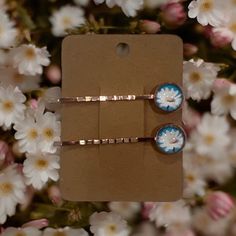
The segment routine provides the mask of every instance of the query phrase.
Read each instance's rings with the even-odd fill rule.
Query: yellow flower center
[[[53,236],[66,236],[66,234],[65,233],[61,231],[58,231],[54,233]]]
[[[3,102],[3,110],[7,112],[11,112],[13,110],[14,106],[13,102],[9,100],[7,100]]]
[[[62,22],[64,26],[65,27],[69,27],[72,23],[70,18],[66,16],[65,16],[62,21]]]
[[[215,139],[215,137],[211,134],[209,134],[205,136],[204,139],[205,143],[208,145],[214,144],[213,143]]]
[[[190,175],[186,175],[188,176],[186,177],[189,182],[194,182],[195,181],[195,177],[193,175],[189,174]]]
[[[3,183],[0,183],[0,196],[4,196],[5,194],[5,196],[11,193],[12,193],[13,189],[13,185],[11,183],[7,182]]]
[[[25,55],[28,60],[31,60],[35,58],[36,54],[34,49],[32,48],[27,48],[25,52]]]
[[[231,95],[227,95],[223,97],[223,102],[228,105],[232,105],[230,104],[234,103],[235,99],[235,97]]]
[[[48,162],[44,159],[41,159],[37,160],[35,164],[37,169],[41,169],[39,170],[46,169],[48,166]]]
[[[54,135],[54,131],[50,128],[46,128],[43,133],[47,140],[48,139],[52,139]]]
[[[168,211],[172,210],[172,204],[170,203],[165,203],[163,206],[164,211]]]
[[[108,235],[110,235],[111,233],[111,235],[115,233],[116,233],[117,229],[117,226],[115,224],[111,224],[107,226]]]
[[[196,83],[200,81],[202,79],[200,73],[196,72],[194,72],[190,75],[190,79],[192,83]]]
[[[38,133],[36,129],[31,129],[28,135],[29,138],[32,139],[36,139],[38,137]]]
[[[26,236],[26,234],[24,232],[20,231],[21,232],[17,232],[15,236]]]
[[[209,11],[212,10],[213,6],[213,1],[211,0],[204,0],[202,3],[200,8],[202,9],[200,10],[207,12],[205,11]]]
[[[236,23],[234,23],[230,26],[230,30],[234,33],[236,33]]]

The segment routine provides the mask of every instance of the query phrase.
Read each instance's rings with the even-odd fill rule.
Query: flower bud
[[[161,27],[159,23],[155,21],[145,20],[141,20],[139,25],[141,30],[142,31],[148,34],[154,34],[160,31],[160,27]]]
[[[214,192],[208,195],[206,201],[206,206],[208,214],[210,215],[213,220],[218,220],[227,216],[230,212],[234,206],[234,203],[232,199],[227,193],[219,191],[215,192]]]
[[[161,9],[162,9],[162,18],[165,23],[170,26],[174,27],[179,26],[183,24],[187,18],[186,13],[184,10],[184,8],[181,3],[175,2],[170,2],[168,3],[163,5]]]
[[[184,46],[184,56],[188,57],[192,56],[198,52],[198,47],[194,45],[189,43],[185,43]]]
[[[43,218],[42,219],[34,220],[28,222],[22,225],[23,228],[28,227],[33,227],[39,229],[41,229],[48,226],[49,224],[48,220]]]
[[[55,65],[51,65],[51,67],[50,65],[46,72],[46,75],[50,82],[54,84],[58,84],[56,83],[60,82],[61,78],[61,71],[59,67],[60,66]]]

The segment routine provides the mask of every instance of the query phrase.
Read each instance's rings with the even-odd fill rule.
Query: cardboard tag
[[[62,97],[85,96],[143,94],[152,94],[157,86],[163,83],[172,82],[182,85],[182,75],[183,47],[182,42],[178,37],[169,35],[77,35],[66,37],[63,42],[62,51],[62,70],[63,74],[62,89]],[[182,153],[168,156],[157,152],[152,143],[146,143],[78,146],[63,147],[61,151],[61,162],[60,185],[62,193],[64,199],[74,201],[173,201],[182,197]],[[62,140],[111,138],[128,137],[142,137],[154,135],[157,127],[167,123],[181,125],[182,115],[181,110],[168,114],[161,113],[155,107],[153,101],[121,101],[117,102],[86,103],[66,105],[62,106]],[[118,54],[117,47],[121,43],[130,49],[125,48],[124,55]]]

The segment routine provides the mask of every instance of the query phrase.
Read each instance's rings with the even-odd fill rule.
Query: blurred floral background
[[[230,0],[84,0],[0,0],[0,225],[0,234],[4,236],[86,236],[90,235],[101,236],[192,236],[197,235],[236,236],[236,213],[235,208],[236,186],[236,121],[236,0]],[[183,82],[186,99],[183,109],[183,122],[188,135],[188,140],[184,153],[184,198],[172,203],[103,202],[74,203],[62,200],[58,186],[60,164],[58,152],[52,143],[60,140],[60,116],[57,107],[47,102],[52,98],[59,97],[61,81],[60,59],[61,41],[67,34],[173,34],[181,36],[184,43]]]

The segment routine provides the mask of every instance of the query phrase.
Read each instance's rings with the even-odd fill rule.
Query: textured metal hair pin
[[[157,87],[154,94],[142,95],[122,95],[100,96],[88,96],[70,97],[66,97],[60,98],[55,101],[56,100],[48,101],[53,103],[55,102],[63,104],[70,103],[74,103],[95,102],[118,101],[125,101],[146,100],[154,100],[156,107],[163,111],[168,112],[172,112],[178,110],[181,106],[183,102],[184,98],[184,96],[182,90],[177,84],[171,83],[166,83]]]
[[[165,154],[174,154],[180,152],[184,147],[186,140],[186,135],[184,129],[179,126],[172,124],[167,124],[158,129],[154,137],[132,137],[114,138],[92,139],[83,139],[73,140],[69,141],[55,142],[54,146],[71,146],[78,145],[82,146],[91,145],[95,145],[116,144],[123,144],[143,142],[154,142],[155,145],[157,149],[161,152]]]

